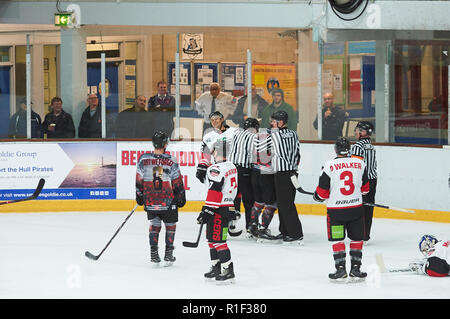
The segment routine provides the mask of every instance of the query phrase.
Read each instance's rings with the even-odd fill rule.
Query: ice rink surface
[[[198,249],[182,247],[182,241],[195,241],[199,227],[196,222],[197,213],[180,213],[175,242],[174,256],[178,259],[172,267],[152,268],[149,258],[148,223],[145,212],[135,212],[99,260],[93,262],[84,256],[86,249],[97,256],[130,212],[119,212],[87,212],[10,214],[0,214],[0,299],[117,299],[286,299],[450,299],[450,278],[433,278],[413,273],[379,273],[375,258],[376,254],[382,254],[387,268],[406,268],[412,259],[421,257],[418,247],[418,241],[422,234],[432,234],[441,239],[450,239],[450,224],[386,219],[374,219],[371,242],[363,249],[363,270],[369,273],[367,281],[359,283],[338,284],[329,282],[328,273],[334,271],[331,243],[327,242],[325,216],[300,215],[304,233],[304,246],[297,246],[278,244],[262,244],[242,237],[233,237],[228,240],[235,269],[236,284],[220,286],[203,280],[203,273],[209,270],[210,265],[208,248],[203,235]],[[278,214],[271,223],[272,234],[278,234]],[[160,256],[164,256],[164,227],[160,235]]]

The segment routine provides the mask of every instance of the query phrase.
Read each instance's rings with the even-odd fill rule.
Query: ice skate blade
[[[215,282],[215,278],[204,278],[204,280],[206,283],[210,283]]]
[[[365,281],[366,277],[361,277],[363,278],[357,277],[349,277],[348,279],[348,283],[358,283],[363,282]]]
[[[333,279],[329,278],[330,282],[334,283],[335,284],[346,284],[347,282],[348,277],[343,278]]]
[[[277,244],[281,244],[282,242],[281,240],[277,239],[272,239],[258,238],[256,241],[259,243],[264,243]]]
[[[172,261],[165,261],[164,265],[162,266],[166,267],[170,267],[175,263]]]
[[[157,269],[155,268],[160,268],[160,262],[152,262],[152,268]]]
[[[224,286],[228,285],[235,284],[235,278],[231,278],[233,279],[229,279],[224,281],[216,281],[216,285],[219,286]]]
[[[282,244],[288,246],[304,246],[304,244],[303,240],[299,240],[301,241],[295,241],[289,242],[283,241]]]

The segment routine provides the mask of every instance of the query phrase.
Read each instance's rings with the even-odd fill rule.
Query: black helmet
[[[339,137],[336,142],[334,147],[337,155],[348,155],[350,151],[350,144],[349,140],[343,137]]]
[[[255,128],[257,130],[259,129],[260,125],[258,120],[254,118],[250,118],[250,117],[246,119],[243,124],[243,129],[245,130],[249,128]]]
[[[272,112],[271,118],[278,121],[282,121],[286,124],[288,121],[288,115],[285,111],[281,110],[277,111],[276,110],[273,114]]]
[[[209,119],[211,119],[211,118],[216,116],[221,118],[223,119],[224,117],[222,113],[218,111],[215,111],[209,114]]]
[[[167,133],[163,131],[157,131],[153,134],[152,138],[152,142],[155,149],[164,148],[166,144],[167,144],[169,139]]]
[[[371,122],[365,121],[361,121],[357,123],[356,128],[360,129],[361,130],[365,130],[369,136],[373,133],[375,129],[373,124]]]

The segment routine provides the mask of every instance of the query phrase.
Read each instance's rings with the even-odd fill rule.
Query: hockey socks
[[[262,214],[262,220],[261,225],[263,228],[267,228],[269,226],[272,219],[274,215],[275,210],[277,209],[276,204],[275,206],[271,205],[267,205],[264,210]]]
[[[165,224],[166,233],[165,234],[165,240],[166,246],[173,246],[176,229],[176,224],[174,223],[169,223]]]
[[[250,224],[254,225],[258,225],[259,217],[263,208],[264,208],[264,204],[262,203],[256,202],[255,201],[251,211]]]

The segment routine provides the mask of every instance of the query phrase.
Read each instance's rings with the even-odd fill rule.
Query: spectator
[[[261,127],[266,128],[271,128],[271,115],[278,111],[285,111],[288,115],[288,122],[284,124],[286,124],[288,128],[292,130],[297,131],[297,121],[298,123],[297,115],[292,106],[284,101],[284,93],[282,89],[275,88],[271,92],[273,98],[273,102],[263,109],[261,116],[262,120],[261,121]]]
[[[73,120],[71,115],[63,110],[62,107],[63,103],[61,97],[53,97],[50,104],[52,111],[45,116],[43,124],[43,131],[47,134],[47,138],[71,138],[75,137],[75,128]]]
[[[236,106],[236,98],[229,94],[221,91],[220,84],[213,82],[210,86],[210,91],[202,94],[195,102],[195,107],[197,112],[202,116],[204,120],[203,129],[203,134],[207,128],[211,128],[210,120],[209,115],[216,111],[218,111],[223,115],[225,120],[233,113]]]
[[[99,103],[98,98],[96,94],[89,94],[87,101],[88,105],[84,111],[81,118],[78,129],[78,134],[79,138],[102,138],[102,119],[101,108],[99,107]]]
[[[9,125],[8,136],[10,138],[27,138],[27,114],[26,97],[20,101],[18,110],[10,119]],[[33,138],[43,138],[42,123],[41,118],[38,113],[34,112],[31,108],[31,136]],[[31,106],[32,108],[33,103],[31,101]]]
[[[248,104],[247,99],[248,95],[243,95],[238,101],[236,109],[231,118],[233,122],[241,126],[249,116],[247,113],[248,108]],[[256,119],[261,118],[262,110],[268,105],[267,101],[260,96],[256,92],[256,86],[252,84],[252,96],[251,117]]]
[[[329,92],[324,94],[324,105],[322,109],[322,140],[331,140],[335,141],[337,138],[342,136],[342,131],[345,121],[349,114],[333,103],[333,94]],[[317,115],[313,124],[314,127],[317,131],[318,127],[318,117]]]
[[[174,124],[173,119],[175,115],[175,98],[167,93],[167,83],[163,81],[159,81],[157,85],[157,94],[149,99],[148,107],[148,111],[153,113],[151,114],[152,128],[152,133],[159,131],[163,131],[168,132],[169,137],[170,137],[174,128]]]
[[[157,84],[157,94],[149,99],[148,106],[148,110],[150,111],[154,108],[163,108],[168,107],[175,108],[175,98],[169,94],[167,92],[167,83],[164,81],[159,81]]]
[[[131,107],[126,109],[119,113],[116,122],[116,137],[121,138],[151,138],[151,126],[149,114],[146,110],[147,101],[146,96],[140,95],[136,98],[134,105]]]

